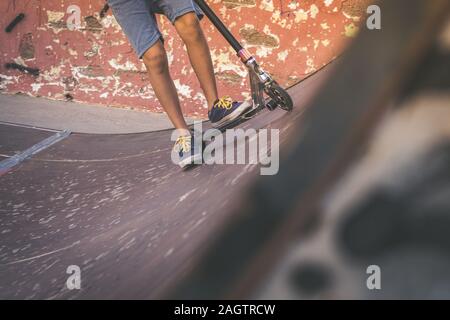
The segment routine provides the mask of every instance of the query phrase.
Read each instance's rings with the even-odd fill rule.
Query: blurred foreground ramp
[[[288,142],[289,151],[281,161],[279,175],[258,179],[252,184],[227,225],[196,266],[167,296],[173,298],[189,299],[244,298],[324,299],[341,298],[450,298],[448,270],[449,262],[450,207],[448,189],[450,185],[448,166],[450,138],[448,109],[450,104],[449,1],[396,0],[378,2],[382,13],[382,30],[369,30],[364,28],[342,59],[303,117],[296,123]],[[372,264],[382,269],[382,290],[371,291],[366,285],[367,270]]]
[[[181,170],[171,162],[170,153],[173,143],[170,139],[172,130],[145,133],[114,135],[74,134],[37,154],[0,176],[0,298],[60,299],[65,298],[151,298],[190,266],[192,260],[208,242],[210,235],[229,217],[228,212],[251,178],[259,174],[258,165],[205,165],[186,171]],[[279,128],[281,141],[286,140],[291,124],[302,115],[308,103],[326,77],[329,67],[289,90],[296,104],[294,111],[289,114],[281,110],[265,111],[240,127],[245,128]],[[27,149],[56,132],[34,128],[5,124],[0,124],[0,160],[8,158]],[[66,270],[71,264],[81,268],[82,289],[70,291],[66,288]]]

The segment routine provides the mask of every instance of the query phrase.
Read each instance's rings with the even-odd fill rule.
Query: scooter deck
[[[222,133],[229,129],[236,127],[239,125],[244,123],[252,119],[256,116],[262,111],[267,108],[268,110],[271,102],[270,100],[269,104],[263,105],[261,105],[257,107],[253,107],[243,114],[238,118],[231,122],[223,126],[218,127],[213,129],[216,129],[222,132]],[[182,170],[190,170],[200,165],[201,164],[192,164],[184,167]]]

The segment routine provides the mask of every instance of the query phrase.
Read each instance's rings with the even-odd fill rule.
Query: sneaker
[[[238,102],[234,101],[229,97],[225,97],[216,101],[211,109],[208,114],[209,119],[211,123],[214,128],[219,128],[231,123],[237,119],[248,110],[252,107],[248,102]]]
[[[178,158],[177,164],[182,168],[192,165],[197,164],[201,164],[202,162],[203,146],[195,148],[195,143],[191,143],[195,140],[193,134],[188,136],[181,136],[177,139],[173,148],[173,152],[177,154]]]

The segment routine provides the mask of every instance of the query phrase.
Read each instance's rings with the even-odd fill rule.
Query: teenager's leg
[[[176,88],[170,75],[166,51],[161,41],[157,41],[151,48],[147,50],[143,56],[143,61],[147,69],[152,87],[159,101],[176,129],[188,129],[188,127],[182,113]]]
[[[218,98],[217,87],[209,48],[205,37],[196,14],[192,11],[177,18],[174,23],[176,29],[186,46],[190,61],[199,81],[208,103],[210,109]]]

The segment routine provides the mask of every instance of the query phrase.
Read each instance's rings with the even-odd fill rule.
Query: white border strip
[[[15,166],[19,164],[28,158],[46,149],[64,139],[68,137],[72,132],[68,130],[64,130],[57,133],[45,139],[26,150],[22,152],[0,162],[0,176],[8,171]]]

